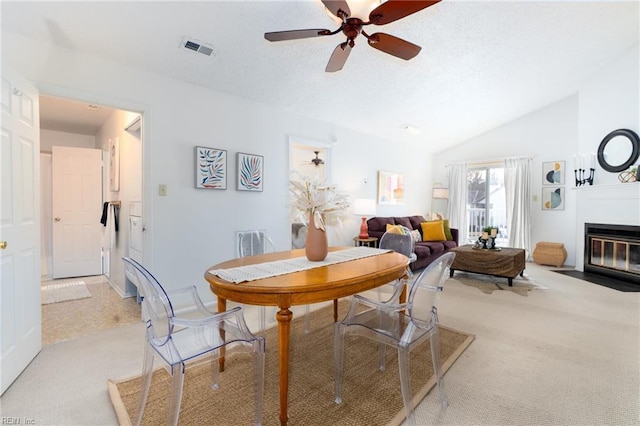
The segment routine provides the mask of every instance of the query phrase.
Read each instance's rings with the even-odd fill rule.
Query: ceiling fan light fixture
[[[351,10],[351,16],[359,18],[366,22],[369,20],[369,14],[378,6],[384,2],[381,0],[346,0]]]
[[[350,10],[350,17],[358,18],[366,22],[369,20],[369,15],[371,11],[372,11],[386,0],[345,0]],[[333,20],[340,25],[343,21],[337,16],[332,13],[326,6],[323,6],[326,14]]]
[[[412,59],[420,52],[421,47],[398,37],[383,32],[368,34],[362,27],[370,25],[379,26],[394,22],[437,3],[442,0],[399,0],[393,1],[371,0],[320,0],[329,15],[338,21],[339,27],[335,30],[316,28],[266,32],[264,38],[271,42],[331,36],[341,33],[342,40],[334,50],[325,69],[326,72],[335,72],[341,70],[346,62],[350,51],[356,44],[354,40],[360,35],[367,40],[367,44],[379,51],[406,60]]]

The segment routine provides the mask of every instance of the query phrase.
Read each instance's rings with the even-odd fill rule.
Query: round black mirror
[[[603,139],[599,146],[597,155],[600,166],[605,170],[611,172],[620,172],[625,170],[635,163],[640,154],[640,139],[636,133],[631,130],[625,129],[619,129],[611,132]]]

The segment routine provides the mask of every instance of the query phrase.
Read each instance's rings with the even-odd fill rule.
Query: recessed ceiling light
[[[404,131],[411,134],[416,135],[420,134],[420,129],[417,127],[413,125],[409,124],[406,124],[402,126],[402,127]]]

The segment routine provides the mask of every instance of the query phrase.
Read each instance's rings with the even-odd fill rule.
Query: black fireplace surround
[[[584,272],[606,276],[640,286],[640,226],[605,224],[585,223]]]

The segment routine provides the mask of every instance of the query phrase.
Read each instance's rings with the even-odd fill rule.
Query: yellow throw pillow
[[[443,223],[442,221],[433,221],[431,222],[422,222],[421,225],[423,237],[423,241],[445,241],[446,239]]]
[[[386,227],[386,232],[394,234],[398,234],[402,235],[405,233],[404,229],[402,225],[395,225],[387,224]]]
[[[443,226],[445,235],[445,239],[449,241],[453,241],[454,239],[450,229],[449,223],[449,219],[444,219],[440,220],[436,220],[443,223]]]

